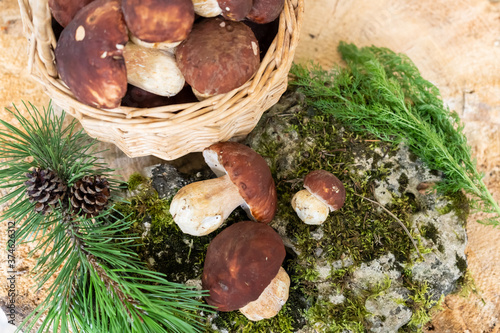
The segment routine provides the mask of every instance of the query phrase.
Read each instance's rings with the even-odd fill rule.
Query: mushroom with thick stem
[[[55,51],[56,64],[60,76],[78,100],[85,104],[99,108],[115,108],[119,106],[122,98],[126,94],[127,84],[126,69],[123,57],[123,49],[128,40],[128,34],[121,10],[119,0],[97,0],[92,2],[79,11],[74,18],[62,32],[58,41]]]
[[[231,225],[214,238],[208,248],[202,276],[202,285],[203,289],[209,290],[209,296],[204,298],[209,305],[216,306],[218,311],[231,311],[239,309],[247,318],[254,321],[272,317],[278,313],[288,298],[290,279],[287,273],[281,266],[286,254],[284,245],[280,237],[272,228],[265,224],[245,221]]]
[[[265,160],[258,154],[250,148],[242,144],[234,142],[222,142],[211,145],[203,151],[205,161],[219,178],[192,183],[180,189],[171,201],[170,212],[175,222],[184,233],[196,236],[206,235],[218,228],[235,208],[242,205],[250,219],[268,224],[276,214],[277,200],[275,185],[269,168]]]
[[[329,172],[324,170],[316,170],[307,174],[304,180],[304,187],[307,189],[297,192],[293,197],[291,202],[293,208],[301,220],[307,224],[315,225],[322,224],[327,218],[330,211],[334,211],[340,209],[343,205],[345,201],[346,195],[345,189],[342,183],[336,176]]]
[[[189,37],[176,48],[176,59],[179,67],[189,85],[193,88],[193,92],[202,99],[215,95],[225,93],[239,87],[249,80],[258,69],[260,62],[260,54],[258,42],[250,28],[243,23],[230,21],[218,18],[205,19],[194,25]]]
[[[133,35],[145,42],[152,43],[164,42],[173,43],[184,40],[190,32],[194,21],[194,7],[191,0],[122,0],[122,8],[127,26]]]
[[[127,79],[129,83],[140,88],[157,95],[170,97],[175,95],[183,89],[185,82],[184,78],[178,67],[173,54],[160,50],[139,46],[129,41],[126,45],[123,53],[127,70]]]

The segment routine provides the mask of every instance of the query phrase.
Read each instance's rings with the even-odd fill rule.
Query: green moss
[[[200,275],[202,268],[207,246],[213,237],[195,237],[184,234],[176,225],[169,212],[170,200],[160,198],[149,182],[145,182],[137,195],[129,199],[128,203],[117,204],[115,208],[130,219],[137,221],[129,232],[135,234],[144,235],[137,242],[136,251],[141,259],[154,270],[164,273],[169,281],[176,282],[184,282]]]
[[[348,294],[344,302],[340,304],[334,304],[328,301],[324,300],[317,301],[312,307],[307,310],[306,315],[311,326],[322,332],[343,332],[347,331],[358,332],[365,332],[366,318],[370,314],[366,309],[364,305],[364,298],[354,296]]]
[[[128,189],[131,191],[133,191],[137,189],[140,185],[146,183],[148,179],[140,174],[136,172],[137,173],[133,173],[129,178],[128,183]]]
[[[398,179],[398,183],[400,184],[398,189],[400,193],[404,193],[409,183],[409,180],[407,175],[403,173],[402,173]]]
[[[427,224],[421,227],[421,232],[423,236],[424,237],[433,241],[434,244],[439,244],[439,238],[438,231],[435,225],[431,223],[427,223]]]
[[[460,272],[464,274],[466,274],[465,273],[467,269],[467,264],[466,260],[457,254],[456,255],[456,265]]]
[[[484,303],[480,295],[480,292],[477,286],[476,286],[474,278],[469,270],[467,269],[463,275],[459,278],[458,283],[457,293],[462,297],[466,298],[470,297],[471,294],[475,294],[479,296],[483,302]]]
[[[409,322],[400,329],[399,332],[423,332],[423,326],[431,320],[432,314],[434,312],[442,309],[442,303],[444,299],[444,294],[436,301],[432,299],[432,296],[429,291],[429,287],[427,283],[412,282],[407,288],[411,291],[407,301],[402,302],[412,310],[412,316]]]

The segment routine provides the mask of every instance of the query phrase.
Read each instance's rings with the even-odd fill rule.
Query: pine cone
[[[26,192],[31,203],[35,203],[35,211],[43,215],[49,214],[64,198],[66,194],[67,187],[64,183],[52,170],[36,168],[33,171],[25,174],[28,179],[24,184],[26,187]]]
[[[109,183],[106,178],[99,175],[95,176],[85,176],[76,182],[71,189],[71,197],[70,201],[74,211],[79,212],[89,218],[97,216],[105,207],[110,197]]]

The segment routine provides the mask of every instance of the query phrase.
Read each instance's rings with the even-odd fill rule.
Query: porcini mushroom
[[[133,35],[143,41],[150,43],[166,42],[171,43],[182,41],[187,37],[191,30],[194,20],[194,7],[191,0],[122,0],[122,8],[127,26]]]
[[[250,11],[254,0],[191,0],[193,1],[195,13],[203,17],[214,17],[222,14],[224,18],[229,20],[238,21],[244,20],[246,16]]]
[[[221,142],[212,145],[203,151],[205,161],[219,178],[206,180],[192,183],[180,189],[173,199],[170,206],[170,212],[174,220],[183,232],[195,236],[201,236],[206,235],[218,228],[235,208],[242,205],[250,219],[268,224],[273,218],[276,212],[277,200],[275,185],[269,168],[265,160],[253,150],[245,145],[233,142]]]
[[[129,42],[126,45],[123,53],[127,70],[127,79],[129,83],[140,88],[157,95],[170,97],[175,95],[181,91],[185,84],[185,80],[177,66],[175,58],[173,54],[160,50],[139,46]]]
[[[205,19],[195,24],[188,38],[179,45],[176,50],[177,63],[187,82],[193,89],[194,93],[202,99],[214,95],[226,93],[242,85],[250,79],[257,70],[260,64],[259,45],[251,29],[243,23],[230,21],[219,18]]]
[[[72,1],[64,0],[49,0],[48,3],[49,7],[54,18],[62,27],[66,27],[80,9],[81,9],[94,0],[70,0]]]
[[[278,313],[288,298],[290,280],[287,273],[281,266],[286,254],[283,242],[280,237],[272,228],[265,224],[246,221],[231,225],[214,238],[208,247],[202,277],[202,288],[210,291],[205,299],[209,305],[216,306],[218,311],[231,311],[239,309],[249,320],[258,320],[272,317]]]
[[[248,19],[256,23],[262,24],[271,22],[275,20],[280,14],[283,9],[284,5],[284,0],[254,0],[252,7],[250,11],[247,15]]]
[[[120,0],[96,0],[86,6],[78,12],[74,18],[62,32],[55,50],[56,66],[61,77],[79,102],[99,108],[114,108],[120,105],[121,98],[125,95],[127,87],[126,69],[123,57],[123,49],[128,39],[128,34],[120,7]]]
[[[222,9],[221,9],[217,0],[192,0],[194,6],[194,10],[197,15],[204,17],[215,17],[221,14],[222,13]]]
[[[343,205],[345,201],[346,195],[345,189],[342,183],[336,176],[329,172],[324,170],[314,170],[305,176],[304,183],[305,190],[301,190],[294,195],[291,202],[293,208],[301,220],[307,224],[317,225],[323,223],[327,218],[330,211],[334,211],[340,209]]]

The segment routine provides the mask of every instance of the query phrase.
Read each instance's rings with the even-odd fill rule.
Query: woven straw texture
[[[55,64],[54,52],[56,41],[51,25],[51,16],[47,0],[19,0],[24,29],[29,45],[29,60],[28,69],[33,77],[43,85],[53,102],[78,119],[89,135],[102,141],[114,143],[130,157],[153,155],[166,160],[172,160],[192,152],[201,151],[212,143],[246,135],[255,127],[263,112],[276,103],[287,88],[288,73],[290,69],[298,42],[304,7],[303,0],[285,0],[284,9],[280,16],[278,33],[266,54],[253,78],[242,86],[228,93],[214,96],[200,102],[171,105],[146,109],[140,108],[122,107],[108,110],[98,109],[78,102],[63,81],[59,78]]]

